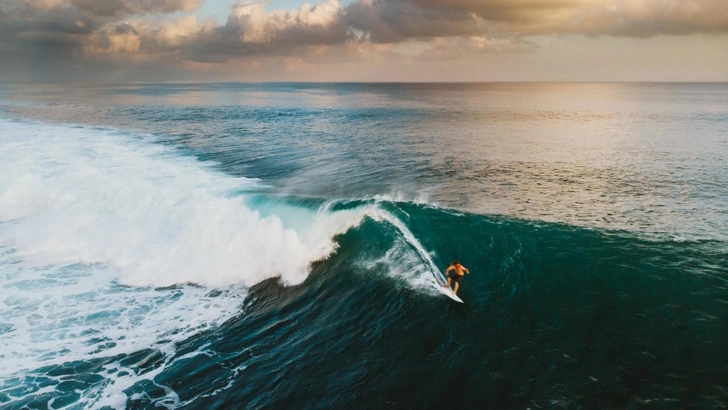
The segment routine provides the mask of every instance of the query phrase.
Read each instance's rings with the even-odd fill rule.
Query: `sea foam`
[[[277,215],[263,216],[246,205],[244,195],[232,193],[257,187],[256,180],[226,175],[193,158],[180,155],[171,148],[116,131],[9,121],[2,120],[0,163],[0,243],[15,250],[23,260],[39,264],[101,263],[117,270],[119,283],[135,286],[167,286],[186,283],[214,286],[237,284],[251,286],[265,279],[279,276],[284,284],[299,284],[307,277],[310,263],[328,257],[337,247],[331,237],[358,223],[364,215],[361,210],[345,211],[334,214],[310,211],[309,223],[298,231],[286,226]]]

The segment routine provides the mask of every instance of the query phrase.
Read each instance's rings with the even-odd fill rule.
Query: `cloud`
[[[490,54],[507,54],[531,52],[535,51],[539,49],[538,45],[532,42],[516,37],[504,39],[481,37],[450,37],[435,39],[430,47],[414,56],[415,60],[446,61],[451,61],[467,59],[475,59]]]
[[[660,35],[679,35],[721,33],[728,33],[728,4],[723,0],[623,0],[608,2],[595,2],[569,11],[568,17],[540,26],[538,24],[531,26],[534,31],[574,33],[595,36],[603,35],[647,38]]]
[[[331,45],[343,43],[347,37],[347,27],[343,18],[343,10],[337,0],[328,0],[313,6],[309,3],[304,3],[299,10],[266,12],[262,2],[242,2],[237,4],[227,22],[226,29],[234,31],[239,34],[239,40],[244,43],[255,44],[269,44],[275,47],[285,47],[289,45],[308,45],[312,44]]]
[[[155,13],[170,13],[178,11],[190,12],[196,10],[201,4],[203,0],[70,0],[70,5],[81,11],[95,16],[104,17],[114,17]],[[49,0],[55,2],[59,0]]]
[[[83,75],[84,64],[91,62],[97,55],[141,53],[144,40],[132,24],[123,23],[123,19],[151,14],[192,11],[198,7],[202,0],[16,0],[0,1],[0,52],[3,56],[0,60],[0,73],[22,78],[53,78],[63,72]]]
[[[7,36],[25,33],[29,36],[40,33],[56,33],[60,35],[79,34],[89,34],[98,26],[90,16],[75,8],[63,5],[51,8],[51,2],[40,2],[36,8],[31,2],[21,2],[17,1],[4,5],[0,4],[0,32]]]
[[[348,24],[360,31],[371,41],[379,43],[392,43],[414,38],[429,38],[451,36],[464,36],[481,34],[488,30],[484,21],[472,13],[449,9],[440,9],[424,8],[411,1],[401,1],[359,0],[348,6],[346,15]]]
[[[294,55],[309,47],[322,46],[334,46],[344,44],[352,37],[343,17],[344,11],[337,0],[329,0],[316,5],[304,4],[297,10],[267,12],[264,3],[243,1],[235,5],[225,25],[217,27],[208,26],[199,29],[194,33],[188,31],[184,41],[177,42],[177,50],[182,58],[199,62],[227,62],[231,57],[284,56]],[[151,33],[155,38],[159,38],[161,33]]]
[[[0,0],[0,51],[15,60],[0,62],[0,69],[43,61],[51,65],[63,60],[77,68],[87,62],[162,64],[193,62],[205,65],[270,57],[283,58],[287,67],[299,67],[301,62],[318,63],[380,59],[412,58],[411,54],[397,57],[396,46],[414,42],[428,46],[413,59],[452,60],[498,53],[521,53],[539,50],[528,37],[550,35],[606,36],[643,38],[665,35],[728,33],[728,8],[725,0],[356,0],[344,8],[337,0],[327,0],[317,4],[304,3],[299,9],[268,11],[264,2],[244,0],[233,6],[225,24],[219,25],[213,21],[201,22],[189,12],[197,9],[203,0]],[[183,16],[173,21],[155,23],[149,16],[179,12]]]
[[[468,36],[482,34],[493,36],[521,36],[563,34],[578,34],[590,36],[608,35],[613,36],[648,37],[659,35],[682,35],[700,33],[728,33],[728,4],[723,0],[495,0],[358,0],[347,8],[347,18],[350,24],[360,29],[376,42],[394,42],[412,38]]]

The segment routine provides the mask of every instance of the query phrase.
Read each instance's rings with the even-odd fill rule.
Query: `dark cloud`
[[[487,34],[494,36],[573,34],[592,36],[608,35],[613,36],[646,37],[661,35],[680,35],[700,33],[728,33],[728,3],[724,0],[619,0],[613,1],[583,0],[357,0],[346,9],[348,23],[366,33],[374,42],[396,42],[411,38],[450,37]]]
[[[359,0],[348,6],[346,10],[346,18],[349,25],[366,34],[367,38],[377,43],[389,43],[400,42],[408,39],[476,35],[484,33],[488,29],[483,21],[472,14],[450,9],[441,9],[423,8],[412,2],[406,1],[379,1]]]
[[[95,59],[94,53],[105,48],[109,50],[118,50],[108,33],[112,31],[117,35],[139,35],[131,24],[116,24],[120,19],[153,13],[168,13],[178,11],[192,11],[198,7],[202,0],[0,0],[0,51],[3,55],[0,59],[0,76],[18,78],[38,77],[49,78],[64,72],[72,76],[82,75],[84,64],[90,63]]]
[[[548,19],[550,15],[579,5],[579,0],[397,0],[357,0],[347,8],[346,14],[349,24],[368,34],[372,41],[385,43],[402,41],[407,39],[420,38],[452,37],[481,35],[485,33],[500,34],[509,38],[521,28]]]
[[[170,13],[178,11],[192,11],[197,9],[203,0],[71,0],[69,3],[80,10],[95,16],[106,17],[112,17],[134,15],[153,13]]]
[[[124,23],[115,27],[115,32],[118,34],[126,34],[130,33],[136,35],[138,35],[138,33],[131,24]]]
[[[17,33],[35,33],[42,32],[57,33],[61,35],[72,34],[89,34],[98,26],[89,15],[79,10],[71,7],[58,7],[52,10],[40,8],[34,8],[31,4],[22,2],[14,2],[0,8],[0,32],[10,35]]]
[[[11,1],[9,2],[0,2],[0,61],[0,77],[15,76],[20,78],[51,79],[61,71],[61,66],[70,67],[68,73],[75,73],[74,66],[82,61],[84,53],[84,40],[101,26],[84,12],[69,6],[47,7],[41,2]]]
[[[586,2],[582,0],[406,0],[405,2],[410,3],[421,9],[435,10],[441,12],[446,11],[464,14],[473,14],[486,21],[513,23],[527,23],[542,20],[552,14],[565,10],[577,8],[583,6]]]

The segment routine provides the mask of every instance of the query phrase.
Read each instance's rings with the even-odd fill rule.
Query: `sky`
[[[87,81],[123,82],[128,81],[468,81],[728,81],[728,0],[326,0],[316,3],[287,0],[254,1],[246,0],[0,0],[0,82]]]

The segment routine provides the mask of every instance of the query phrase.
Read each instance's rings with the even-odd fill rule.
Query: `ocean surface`
[[[0,409],[38,408],[445,409],[728,408],[728,84],[171,84],[124,84],[0,85]],[[470,269],[460,287],[461,305],[442,294],[442,272],[454,258]]]

